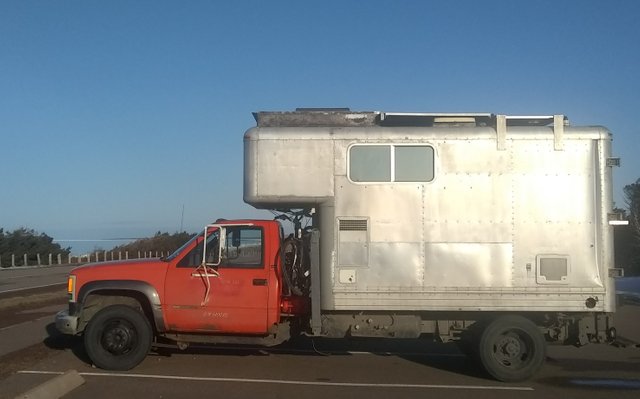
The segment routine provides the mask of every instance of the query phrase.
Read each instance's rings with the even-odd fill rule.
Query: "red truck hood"
[[[74,269],[69,273],[77,277],[77,282],[80,286],[85,282],[97,280],[126,280],[155,281],[164,278],[168,263],[157,258],[152,259],[134,260],[102,262],[84,265]]]

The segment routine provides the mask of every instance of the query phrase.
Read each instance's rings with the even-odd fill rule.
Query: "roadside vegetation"
[[[628,226],[617,226],[614,228],[615,236],[615,251],[616,267],[624,268],[625,276],[640,276],[640,178],[634,183],[624,186],[624,196],[626,209],[615,209],[622,214],[622,219],[630,221]]]
[[[139,239],[130,243],[113,248],[111,251],[115,253],[120,252],[124,253],[129,252],[130,254],[152,252],[165,253],[165,254],[173,252],[180,247],[196,233],[179,232],[172,234],[158,231],[153,237]]]
[[[51,254],[56,258],[59,254],[64,257],[68,256],[70,252],[70,247],[64,248],[58,244],[53,242],[53,238],[44,233],[40,233],[34,230],[22,227],[11,232],[5,232],[3,228],[0,228],[0,265],[3,267],[9,267],[12,263],[12,255],[14,255],[14,261],[17,267],[24,265],[24,255],[27,255],[28,264],[34,264],[37,260],[38,254],[45,255]]]
[[[26,228],[20,228],[10,232],[0,228],[0,268],[12,267],[12,262],[17,266],[25,266],[25,254],[28,265],[46,264],[50,254],[56,264],[59,254],[64,261],[70,257],[71,247],[62,248],[59,244],[53,242],[53,238],[44,233],[40,233],[34,230]],[[129,253],[133,258],[139,253],[149,257],[156,253],[170,254],[191,238],[194,234],[183,232],[171,234],[159,231],[152,237],[139,239],[125,245],[118,246],[108,251],[109,253],[122,254]],[[96,248],[91,254],[92,259],[97,255],[103,260],[104,249]],[[38,258],[39,254],[41,258],[39,262]]]

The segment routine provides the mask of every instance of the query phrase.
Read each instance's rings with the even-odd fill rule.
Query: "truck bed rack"
[[[352,111],[348,108],[298,108],[293,112],[277,112],[261,111],[253,114],[258,127],[356,127],[379,126],[394,127],[398,126],[407,127],[469,126],[476,127],[488,126],[496,128],[499,124],[498,120],[503,117],[506,122],[506,126],[543,126],[552,125],[559,116],[549,115],[517,116],[498,115],[491,113],[433,113],[411,112]],[[560,116],[563,124],[568,125],[567,116]]]

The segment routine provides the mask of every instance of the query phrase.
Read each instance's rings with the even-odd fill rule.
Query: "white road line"
[[[463,354],[449,353],[410,352],[395,352],[383,351],[379,352],[373,351],[355,351],[341,350],[323,349],[321,348],[316,350],[312,349],[305,349],[285,348],[261,347],[245,346],[241,347],[237,346],[221,346],[217,347],[198,345],[192,345],[188,348],[201,349],[212,351],[227,351],[231,350],[236,351],[263,351],[269,353],[298,353],[321,354],[347,354],[356,356],[359,355],[397,356],[445,357],[452,358],[467,357]]]
[[[437,357],[452,357],[450,358],[467,357],[463,354],[447,353],[439,353],[417,352],[391,352],[353,351],[328,351],[318,350],[323,353],[336,354],[346,353],[352,355],[367,355],[390,356],[404,356]],[[311,350],[306,350],[305,352],[315,353],[315,351]]]
[[[3,277],[3,280],[16,279],[21,278],[36,277],[40,277],[41,275],[32,274],[30,275],[15,276],[7,277]]]
[[[5,293],[15,292],[33,289],[49,287],[58,285],[62,285],[66,284],[64,281],[62,282],[54,283],[50,284],[35,286],[13,289],[0,291],[0,294]]]
[[[8,277],[2,276],[2,280],[6,280],[23,278],[42,277],[60,276],[64,276],[66,277],[69,273],[65,271],[55,271],[57,272],[53,272],[46,274],[30,274],[14,276],[10,276]]]
[[[117,377],[147,379],[172,380],[215,382],[259,383],[266,384],[297,385],[320,386],[349,387],[397,388],[432,389],[480,390],[511,391],[534,391],[533,387],[519,386],[492,386],[470,385],[408,384],[390,384],[368,383],[346,382],[327,382],[265,379],[228,378],[216,377],[192,377],[186,376],[164,375],[131,374],[117,373],[108,373],[80,372],[80,376],[101,377]],[[63,372],[28,370],[18,371],[19,374],[34,374],[57,375],[63,374]]]

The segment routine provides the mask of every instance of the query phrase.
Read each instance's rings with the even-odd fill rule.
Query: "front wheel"
[[[89,357],[97,367],[108,370],[129,370],[139,364],[146,356],[149,351],[152,340],[152,328],[145,315],[127,305],[112,305],[104,308],[94,315],[84,332],[84,343],[86,351]]]
[[[497,380],[505,382],[516,382],[528,379],[534,375],[540,368],[545,360],[546,344],[543,336],[534,323],[522,316],[502,316],[490,322],[482,332],[478,344],[478,356],[484,369]]]

